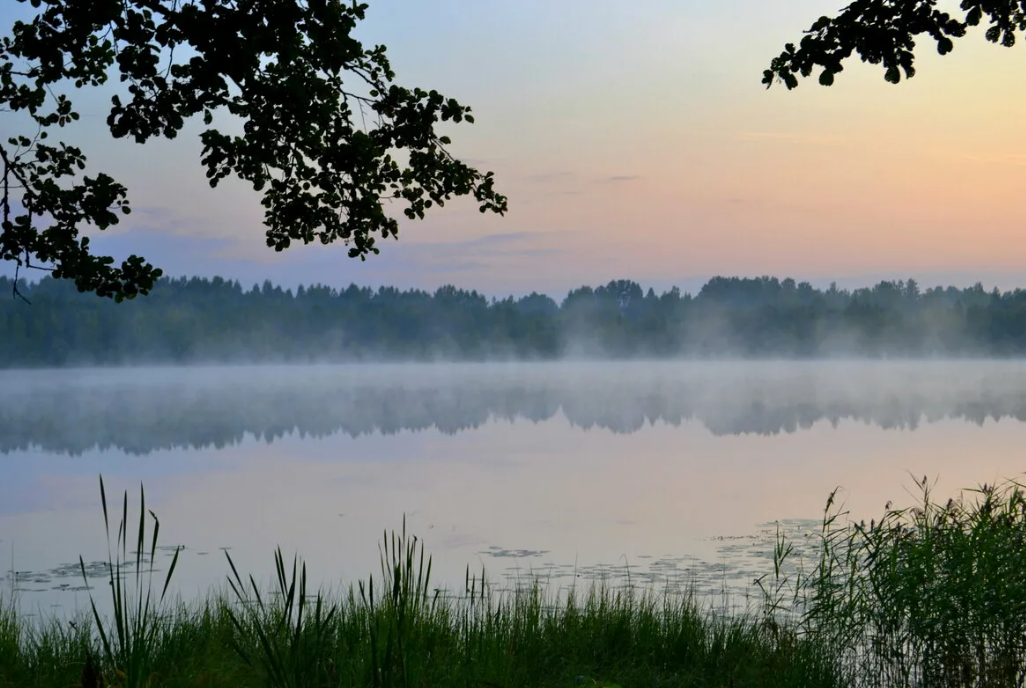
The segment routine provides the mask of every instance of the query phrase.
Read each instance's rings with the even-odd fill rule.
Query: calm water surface
[[[106,559],[97,475],[104,474],[109,497],[129,488],[132,508],[144,482],[149,506],[160,516],[162,544],[185,546],[175,579],[182,597],[195,598],[224,582],[228,549],[242,571],[269,579],[274,547],[305,557],[314,581],[337,587],[377,571],[381,533],[402,526],[422,538],[435,562],[436,584],[461,585],[465,569],[544,574],[557,583],[602,575],[628,563],[634,575],[659,580],[690,574],[712,589],[726,581],[742,586],[770,565],[764,555],[776,520],[805,532],[819,520],[828,493],[840,485],[853,517],[878,516],[885,502],[910,503],[911,475],[937,478],[937,496],[1026,472],[1026,362],[1000,362],[746,363],[396,365],[25,371],[0,373],[0,563],[5,591],[17,587],[19,604],[29,609],[75,609],[87,600],[75,562]]]

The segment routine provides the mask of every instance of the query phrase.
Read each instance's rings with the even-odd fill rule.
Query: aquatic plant
[[[311,617],[305,563],[299,564],[297,556],[293,558],[291,574],[287,573],[282,553],[279,547],[275,553],[278,602],[273,604],[265,600],[254,578],[250,575],[248,590],[229,554],[225,552],[232,574],[228,582],[239,606],[225,605],[224,610],[237,632],[232,639],[232,646],[249,667],[262,666],[266,683],[277,688],[302,688],[322,685],[332,677],[332,668],[325,660],[329,657],[334,629],[332,623],[338,611],[338,606],[326,603],[321,593],[316,594]]]
[[[851,685],[894,686],[959,686],[1020,687],[1026,684],[1026,492],[1016,480],[966,491],[943,503],[934,502],[927,478],[915,482],[921,496],[916,506],[898,509],[889,504],[880,520],[841,522],[847,512],[835,505],[836,491],[830,496],[824,514],[818,559],[809,571],[801,570],[789,586],[794,595],[790,609],[798,615],[797,632],[814,642],[835,648],[835,666]],[[785,538],[779,537],[775,560],[775,583],[771,588],[762,582],[770,618],[789,605],[780,602],[786,581],[779,565],[793,553]]]
[[[144,487],[140,484],[139,519],[131,559],[128,552],[129,534],[128,492],[124,491],[122,512],[113,553],[110,548],[110,522],[104,480],[100,476],[101,503],[108,544],[108,578],[113,604],[113,620],[107,620],[100,613],[91,592],[89,596],[91,609],[106,665],[114,674],[118,688],[134,688],[153,685],[155,676],[154,657],[166,619],[162,616],[164,600],[179,558],[180,547],[176,547],[158,601],[152,600],[154,565],[160,526],[159,521],[154,513],[146,510]],[[148,557],[146,550],[146,520],[147,512],[153,521]],[[79,561],[83,581],[88,587],[89,581],[84,560],[80,556]],[[134,590],[130,590],[126,583],[130,569],[134,577]],[[98,686],[103,686],[103,673],[97,673]],[[87,658],[87,668],[93,666],[91,653]]]

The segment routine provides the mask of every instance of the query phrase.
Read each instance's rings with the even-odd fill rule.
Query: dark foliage
[[[398,86],[383,45],[366,49],[352,34],[368,5],[337,0],[29,0],[36,13],[30,21],[16,21],[0,42],[0,111],[11,112],[13,127],[0,145],[0,258],[21,267],[44,267],[56,277],[73,280],[78,289],[121,300],[148,293],[162,272],[135,254],[116,267],[113,258],[94,254],[82,228],[106,229],[130,212],[126,187],[104,173],[83,177],[87,159],[79,147],[49,141],[49,134],[79,119],[67,91],[104,85],[113,74],[126,86],[114,93],[106,122],[111,136],[143,143],[155,137],[176,138],[191,118],[203,119],[201,162],[212,187],[233,174],[263,194],[267,245],[281,252],[295,242],[345,243],[351,258],[379,253],[374,238],[398,237],[398,223],[384,203],[395,200],[408,218],[423,218],[426,210],[457,196],[473,195],[482,211],[505,212],[507,199],[494,190],[492,173],[480,173],[447,152],[448,137],[435,131],[440,122],[474,122],[470,108],[433,90]],[[224,129],[225,116],[242,124],[240,134]]]
[[[946,55],[954,49],[954,40],[965,36],[971,28],[987,24],[985,36],[988,41],[1008,47],[1015,46],[1017,35],[1026,30],[1026,0],[962,0],[956,14],[937,8],[937,0],[854,0],[835,16],[823,16],[814,22],[797,45],[790,42],[764,73],[763,82],[768,87],[779,81],[790,90],[798,86],[798,76],[808,77],[819,67],[819,83],[826,86],[832,85],[836,74],[843,70],[843,63],[855,55],[865,62],[882,66],[886,81],[896,84],[915,75],[916,42],[921,36],[933,42],[939,54]]]
[[[9,299],[0,301],[0,367],[143,363],[484,359],[493,358],[549,359],[567,356],[626,358],[692,356],[698,357],[955,356],[1005,356],[1026,354],[1026,291],[988,292],[981,286],[920,289],[914,280],[880,283],[872,288],[819,290],[791,279],[716,277],[693,296],[675,288],[660,295],[626,279],[572,291],[559,303],[541,294],[497,300],[447,285],[434,292],[351,286],[340,291],[324,286],[301,287],[294,293],[266,282],[247,291],[237,282],[220,279],[160,279],[149,298],[120,305],[80,295],[66,282],[49,278],[19,287],[34,303]],[[0,277],[0,292],[11,293],[12,281]]]

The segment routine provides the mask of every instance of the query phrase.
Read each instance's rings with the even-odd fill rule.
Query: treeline
[[[149,296],[120,304],[77,292],[71,283],[48,278],[18,287],[31,303],[11,297],[0,298],[0,366],[11,367],[145,363],[409,360],[553,359],[563,357],[659,358],[670,357],[788,357],[1018,356],[1026,352],[1026,292],[946,287],[921,289],[915,280],[884,281],[871,288],[822,290],[794,279],[715,277],[693,295],[674,288],[659,295],[627,279],[570,291],[561,302],[536,293],[520,298],[490,299],[477,292],[446,286],[434,291],[317,286],[283,289],[268,282],[247,290],[236,280],[194,278],[162,279]],[[14,292],[11,280],[0,276],[0,295]]]

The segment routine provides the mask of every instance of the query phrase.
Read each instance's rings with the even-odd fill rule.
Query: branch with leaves
[[[31,22],[15,21],[10,35],[0,39],[0,110],[27,114],[38,131],[34,137],[14,136],[3,145],[1,256],[23,267],[50,263],[55,277],[73,279],[79,289],[120,300],[147,293],[162,272],[136,255],[115,267],[113,258],[94,255],[80,229],[88,225],[105,230],[130,211],[126,188],[107,175],[79,176],[86,168],[86,157],[75,146],[46,144],[49,132],[80,118],[66,94],[55,92],[55,86],[100,87],[116,72],[126,91],[114,94],[106,121],[112,136],[144,143],[154,137],[176,138],[191,117],[203,117],[201,160],[211,187],[233,174],[263,194],[267,245],[281,252],[296,241],[344,242],[353,258],[379,253],[375,238],[398,237],[398,221],[386,213],[385,201],[399,201],[407,218],[423,218],[427,210],[459,196],[472,195],[483,212],[505,213],[508,200],[494,189],[494,173],[482,173],[457,159],[445,148],[451,141],[435,131],[439,122],[473,122],[472,109],[437,92],[398,86],[383,45],[366,49],[352,34],[368,5],[335,0],[29,0],[40,11]],[[232,135],[213,126],[219,112],[242,121],[243,135]]]
[[[862,61],[883,67],[886,81],[896,84],[915,75],[914,61],[917,37],[925,36],[933,40],[939,54],[946,55],[954,49],[954,40],[966,36],[970,28],[985,22],[989,24],[985,34],[987,40],[1008,47],[1015,45],[1018,35],[1026,30],[1026,0],[964,0],[960,3],[961,17],[937,9],[938,0],[855,0],[833,17],[823,16],[814,23],[797,45],[789,42],[782,53],[771,61],[770,68],[764,71],[762,83],[769,87],[780,81],[790,90],[798,86],[798,76],[809,77],[819,67],[819,83],[825,86],[833,85],[835,75],[843,71],[843,63],[856,54]]]

